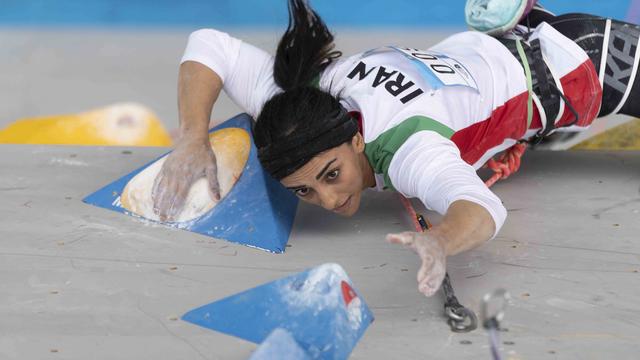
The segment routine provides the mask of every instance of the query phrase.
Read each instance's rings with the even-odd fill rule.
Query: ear
[[[356,153],[361,153],[363,152],[365,148],[365,144],[364,139],[361,133],[357,132],[352,138],[351,144]]]

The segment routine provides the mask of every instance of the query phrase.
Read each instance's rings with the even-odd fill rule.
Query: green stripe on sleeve
[[[374,141],[366,144],[365,149],[365,153],[375,173],[384,175],[385,189],[395,190],[388,175],[388,169],[395,153],[406,141],[411,135],[424,130],[434,131],[446,138],[449,139],[453,136],[454,130],[430,118],[422,116],[414,116],[409,118],[378,136]]]

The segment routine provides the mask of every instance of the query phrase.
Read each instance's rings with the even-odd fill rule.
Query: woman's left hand
[[[418,290],[428,297],[434,295],[441,285],[444,279],[446,272],[446,254],[445,249],[442,243],[428,232],[422,233],[408,232],[393,234],[388,234],[386,240],[391,243],[403,245],[411,249],[421,257],[422,264],[417,274]]]

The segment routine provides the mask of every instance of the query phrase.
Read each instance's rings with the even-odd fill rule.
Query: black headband
[[[318,125],[301,129],[296,129],[290,134],[284,138],[274,139],[267,145],[258,149],[258,156],[263,167],[275,178],[279,180],[291,174],[303,166],[317,154],[347,142],[358,132],[358,126],[356,120],[352,118],[344,108],[341,108]]]

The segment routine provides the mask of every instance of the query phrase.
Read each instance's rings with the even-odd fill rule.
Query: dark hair
[[[334,50],[333,36],[317,13],[309,6],[305,0],[289,0],[289,21],[288,26],[278,45],[274,65],[274,81],[285,91],[300,87],[311,86],[317,76],[335,59],[341,56],[341,52]]]
[[[311,9],[305,0],[289,0],[289,24],[279,43],[275,57],[273,73],[275,82],[283,91],[266,102],[258,117],[254,131],[254,139],[263,166],[277,179],[281,179],[301,167],[317,154],[351,139],[357,130],[356,124],[337,137],[340,143],[336,143],[336,135],[330,141],[322,141],[311,148],[291,155],[296,146],[307,146],[305,139],[311,140],[337,127],[337,119],[343,122],[350,120],[339,100],[330,94],[315,87],[321,72],[336,59],[341,56],[340,52],[334,50],[333,36],[317,13]]]

